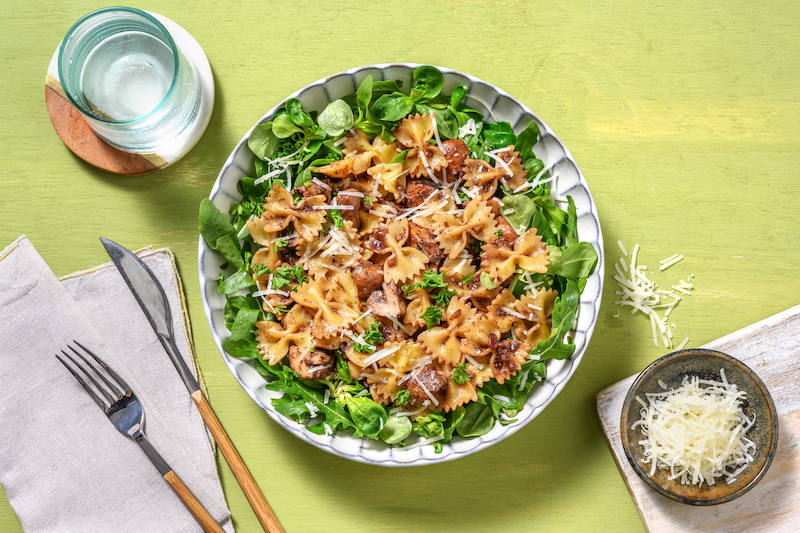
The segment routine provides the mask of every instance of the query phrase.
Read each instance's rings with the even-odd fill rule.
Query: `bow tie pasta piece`
[[[458,335],[463,331],[462,326],[471,322],[475,314],[475,310],[466,302],[454,297],[448,305],[443,317],[446,327],[436,326],[419,334],[417,341],[423,344],[431,355],[442,364],[448,364],[454,367],[463,361],[462,342]]]
[[[259,265],[265,265],[268,269],[273,270],[280,266],[282,259],[279,253],[273,244],[278,237],[278,232],[272,233],[264,233],[266,244],[255,253],[251,261],[251,265],[255,267]],[[254,276],[255,281],[262,283],[261,288],[269,276],[266,274],[260,277]]]
[[[313,334],[315,338],[326,339],[337,335],[352,325],[361,314],[356,285],[350,272],[346,270],[338,273],[333,278],[316,277],[305,282],[299,286],[297,290],[291,293],[291,297],[297,304],[315,312],[313,320]]]
[[[550,318],[552,314],[555,301],[558,293],[553,289],[534,291],[534,295],[528,294],[522,295],[519,301],[523,308],[528,310],[522,314],[527,314],[531,320],[521,321],[515,322],[512,330],[516,338],[525,342],[531,346],[535,346],[540,342],[549,338],[551,331]]]
[[[434,124],[431,116],[427,114],[422,115],[418,114],[404,119],[401,123],[393,132],[399,143],[410,149],[405,160],[405,166],[412,177],[426,176],[434,178],[434,173],[440,170],[447,165],[447,160],[439,147],[428,143],[434,135]]]
[[[365,172],[372,164],[373,157],[378,156],[379,152],[377,148],[373,146],[366,134],[357,128],[353,128],[346,134],[342,149],[345,155],[345,159],[353,159],[353,164],[351,172],[354,175],[359,175]]]
[[[376,136],[372,144],[375,150],[375,153],[373,157],[373,161],[374,165],[378,165],[382,163],[390,163],[402,150],[396,141],[388,142],[383,140],[380,136]]]
[[[408,219],[394,219],[387,227],[384,243],[390,252],[384,264],[384,277],[387,282],[399,283],[418,275],[425,267],[429,260],[427,256],[417,249],[404,245],[409,235]]]
[[[406,176],[408,172],[404,171],[402,163],[381,163],[367,169],[367,174],[379,182],[385,191],[392,193],[396,200],[400,194],[398,190],[398,186],[405,187],[406,183]]]
[[[546,273],[549,262],[549,258],[546,245],[538,234],[536,228],[532,228],[524,233],[514,244],[513,250],[502,245],[502,241],[498,241],[499,246],[492,242],[481,247],[484,252],[481,258],[481,266],[495,283],[503,283],[514,274],[515,269],[519,267],[526,271],[541,273]]]
[[[316,196],[304,198],[298,205],[294,205],[293,197],[286,189],[276,184],[265,201],[264,211],[260,217],[246,223],[250,234],[256,242],[268,247],[270,243],[265,241],[269,233],[281,231],[291,223],[295,223],[295,229],[302,239],[309,242],[319,235],[325,220],[325,212],[314,207],[325,204],[325,196]]]
[[[398,142],[407,148],[416,148],[426,145],[430,139],[434,137],[434,128],[433,121],[430,115],[426,114],[419,114],[403,119],[401,123],[393,132]]]
[[[527,183],[527,172],[525,171],[518,151],[514,151],[514,147],[512,146],[496,154],[496,156],[505,163],[505,167],[499,161],[497,166],[502,167],[505,172],[501,178],[506,187],[513,191]],[[511,170],[511,176],[508,175],[508,170]]]
[[[515,374],[520,369],[527,359],[531,346],[523,342],[508,339],[501,342],[491,357],[489,365],[497,382],[502,385],[510,376]]]
[[[365,378],[373,398],[376,402],[384,405],[393,402],[397,393],[403,386],[403,378],[412,372],[414,368],[424,364],[430,357],[422,346],[413,342],[388,342],[383,345],[383,349],[395,350],[390,354],[373,364],[379,368],[368,367],[361,373]]]
[[[310,328],[312,315],[302,307],[295,304],[283,318],[281,323],[270,321],[260,321],[256,323],[256,339],[261,353],[270,365],[275,365],[287,355],[291,346],[298,346],[303,351],[314,345],[311,335]]]
[[[471,200],[460,217],[449,213],[438,213],[433,215],[434,229],[438,234],[437,239],[443,249],[448,251],[448,258],[454,259],[466,248],[470,236],[478,240],[487,241],[496,233],[497,227],[491,207],[484,202],[479,196]]]
[[[435,145],[428,144],[418,148],[414,148],[410,149],[405,159],[405,167],[411,177],[415,177],[426,176],[432,179],[436,179],[435,173],[447,165],[447,161],[439,148]]]
[[[463,166],[463,178],[465,186],[472,193],[476,193],[482,200],[487,201],[494,197],[497,187],[497,183],[500,178],[506,174],[504,168],[495,168],[485,161],[473,159],[465,159]]]

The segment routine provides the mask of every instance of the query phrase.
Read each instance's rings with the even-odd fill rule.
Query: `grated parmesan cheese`
[[[690,295],[692,285],[682,280],[669,291],[659,289],[657,284],[646,275],[647,266],[636,264],[640,247],[637,242],[629,255],[623,244],[618,242],[619,247],[627,257],[628,261],[621,257],[615,266],[616,274],[614,278],[620,287],[616,294],[622,298],[614,302],[618,305],[631,307],[631,313],[641,312],[647,316],[651,323],[654,344],[658,348],[660,340],[666,348],[673,348],[672,338],[673,334],[666,320],[674,308],[682,298],[679,294]],[[662,261],[661,265],[662,269],[673,264],[684,257],[677,254]],[[658,311],[665,307],[663,317]]]
[[[695,376],[685,376],[680,388],[662,392],[646,394],[647,402],[638,397],[635,398],[642,406],[639,419],[632,425],[632,429],[642,425],[642,433],[646,438],[638,443],[644,448],[642,462],[650,465],[649,475],[654,475],[656,469],[669,469],[669,480],[679,479],[682,484],[699,485],[703,483],[712,485],[723,476],[728,483],[735,481],[736,477],[753,459],[751,454],[755,449],[755,444],[744,436],[755,421],[747,418],[741,407],[747,394],[725,379],[724,369],[720,369],[720,381],[703,380]]]
[[[391,355],[400,350],[401,346],[392,346],[394,347],[385,348],[375,352],[364,360],[363,365],[368,366],[382,359]]]

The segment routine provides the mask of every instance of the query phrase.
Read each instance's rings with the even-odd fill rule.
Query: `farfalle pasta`
[[[411,94],[376,92],[365,102],[373,81],[364,80],[357,99],[336,101],[318,115],[306,113],[296,100],[288,102],[283,110],[298,130],[287,137],[275,137],[272,122],[254,130],[260,141],[249,143],[257,158],[257,177],[242,180],[243,201],[232,208],[232,229],[220,238],[220,220],[203,234],[212,247],[228,256],[241,238],[240,258],[233,257],[230,268],[239,270],[221,278],[219,290],[229,296],[226,314],[232,334],[225,347],[232,354],[256,358],[264,374],[274,379],[266,387],[289,394],[284,414],[305,422],[310,431],[330,434],[341,429],[402,446],[413,432],[438,449],[456,434],[470,437],[487,432],[500,416],[504,423],[525,407],[519,393],[527,393],[546,373],[546,359],[570,357],[570,343],[567,335],[577,308],[578,282],[590,273],[597,256],[584,248],[571,248],[577,235],[575,212],[557,206],[543,177],[543,163],[532,153],[538,131],[534,122],[516,135],[507,123],[486,123],[460,99],[443,98],[431,84],[442,74],[432,67],[419,67],[424,71]],[[411,112],[401,118],[390,114],[411,101]],[[486,420],[485,426],[466,425],[463,420]]]

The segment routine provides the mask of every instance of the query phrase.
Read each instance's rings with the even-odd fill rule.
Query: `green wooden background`
[[[166,15],[189,31],[204,47],[215,74],[217,98],[209,129],[194,150],[175,166],[149,177],[121,178],[92,169],[68,151],[53,131],[44,104],[44,76],[50,57],[73,21],[106,3],[80,0],[5,1],[0,12],[0,249],[25,233],[58,276],[108,260],[97,237],[102,234],[134,249],[149,244],[174,248],[185,284],[196,345],[213,407],[287,531],[483,532],[490,531],[638,532],[644,529],[603,438],[592,400],[602,388],[639,371],[667,350],[653,346],[648,320],[623,311],[617,319],[612,265],[621,255],[615,243],[642,244],[641,261],[650,265],[677,252],[687,259],[653,278],[664,286],[694,273],[695,293],[672,312],[677,342],[688,336],[693,348],[797,304],[800,300],[800,204],[800,100],[800,9],[793,0],[703,2],[679,0],[465,1],[354,2],[191,0],[142,1],[133,6]],[[393,61],[427,63],[469,72],[515,95],[551,126],[569,148],[588,180],[600,213],[608,263],[602,311],[588,352],[570,383],[542,415],[512,437],[480,453],[443,465],[388,470],[349,462],[305,445],[279,427],[251,402],[227,370],[212,341],[201,304],[197,271],[197,209],[209,192],[223,162],[245,131],[278,101],[308,83],[350,67]],[[223,459],[218,458],[222,480],[238,532],[260,532],[260,527]],[[22,531],[6,499],[0,497],[0,531]]]

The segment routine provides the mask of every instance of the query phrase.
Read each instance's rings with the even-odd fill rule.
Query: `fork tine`
[[[96,393],[91,389],[80,375],[73,370],[71,366],[66,363],[61,357],[56,354],[57,359],[63,364],[83,387],[86,391],[94,400],[100,408],[105,411],[109,408]]]
[[[117,385],[107,378],[106,374],[99,370],[90,361],[71,346],[68,346],[70,350],[81,358],[102,380],[111,390],[114,395],[116,395],[116,399],[119,399],[123,397],[125,393],[121,391]],[[104,369],[108,370],[108,366],[104,363],[93,353],[81,345],[77,344],[94,358]],[[118,377],[112,372],[112,378]]]
[[[60,351],[82,372],[105,397],[108,400],[109,404],[113,404],[117,399],[108,392],[92,375],[89,371],[63,350]],[[95,371],[95,373],[99,373],[86,359],[76,352],[75,352],[85,363],[87,365]]]
[[[103,361],[95,354],[90,350],[77,341],[72,341],[76,344],[92,357],[99,364],[108,372],[112,379],[116,381],[118,385],[124,389],[124,394],[131,394],[131,390],[128,384],[115,372]]]

